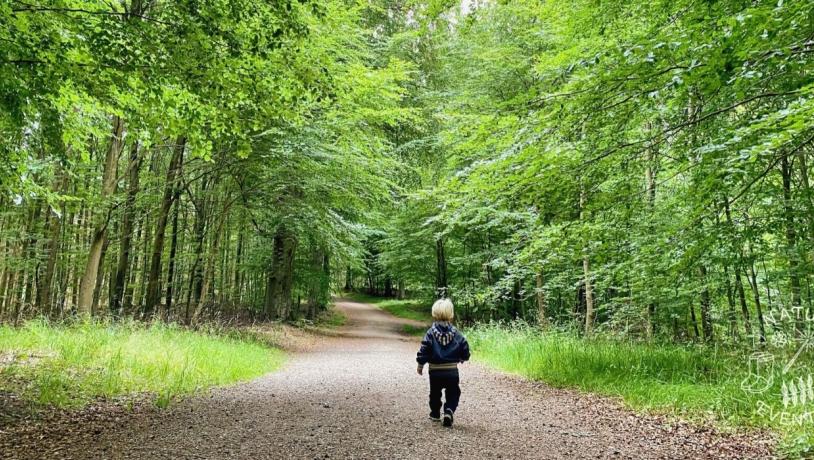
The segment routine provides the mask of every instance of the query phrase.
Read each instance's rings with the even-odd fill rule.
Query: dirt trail
[[[757,439],[725,435],[683,424],[669,424],[659,417],[636,416],[604,398],[553,389],[467,363],[461,367],[462,397],[454,428],[447,429],[427,419],[427,377],[416,376],[414,360],[417,342],[398,333],[404,322],[369,305],[344,300],[337,303],[350,320],[335,336],[320,337],[312,350],[295,354],[282,370],[256,380],[183,401],[164,411],[143,410],[90,421],[86,429],[42,426],[40,434],[29,432],[17,439],[0,439],[1,458],[89,458],[240,459],[317,458],[363,459],[486,458],[583,459],[768,458],[767,444]]]

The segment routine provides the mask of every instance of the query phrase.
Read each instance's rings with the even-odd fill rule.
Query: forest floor
[[[722,433],[708,426],[699,426],[662,417],[637,414],[610,399],[568,390],[560,390],[471,364],[461,365],[462,398],[453,429],[444,428],[427,418],[427,377],[415,375],[414,357],[418,339],[400,333],[411,321],[397,318],[368,304],[340,299],[336,306],[349,318],[344,326],[300,340],[288,363],[280,370],[250,382],[216,390],[186,399],[161,410],[145,403],[130,410],[96,405],[79,412],[64,412],[41,420],[0,427],[0,458],[142,458],[191,459],[214,458],[488,458],[583,459],[772,458],[770,435]]]

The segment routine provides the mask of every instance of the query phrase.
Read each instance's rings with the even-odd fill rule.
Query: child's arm
[[[459,361],[463,362],[468,361],[470,358],[470,349],[467,341],[465,337],[462,336],[461,355],[461,360]]]
[[[422,340],[421,345],[417,354],[416,360],[418,365],[417,372],[419,375],[423,375],[423,369],[424,365],[428,362],[431,356],[431,336],[429,330]]]

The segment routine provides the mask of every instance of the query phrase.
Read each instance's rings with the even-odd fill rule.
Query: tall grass
[[[143,392],[155,394],[158,406],[165,406],[176,396],[192,393],[201,389],[252,379],[275,369],[284,361],[282,353],[250,339],[190,331],[158,323],[148,326],[131,323],[111,323],[89,322],[67,325],[53,325],[43,321],[32,321],[20,328],[0,325],[0,355],[4,355],[5,365],[0,365],[0,383],[22,393],[28,400],[60,407],[80,406],[97,397],[109,398]]]
[[[760,392],[747,391],[748,384],[754,375],[750,370],[748,353],[697,345],[650,344],[599,338],[588,340],[567,333],[545,332],[520,324],[510,326],[490,324],[467,329],[466,333],[476,358],[492,366],[558,387],[573,387],[600,394],[619,397],[628,405],[637,409],[673,414],[692,419],[712,420],[725,427],[747,426],[770,428],[784,435],[784,448],[798,453],[810,451],[814,445],[814,424],[807,411],[814,410],[814,406],[790,408],[784,407],[781,392],[781,382],[785,378],[777,367],[772,369],[772,384]],[[803,373],[811,370],[803,365]]]

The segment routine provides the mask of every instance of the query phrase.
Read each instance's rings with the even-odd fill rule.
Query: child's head
[[[454,314],[454,307],[452,301],[446,298],[437,300],[432,307],[432,316],[434,320],[439,321],[452,321]]]

